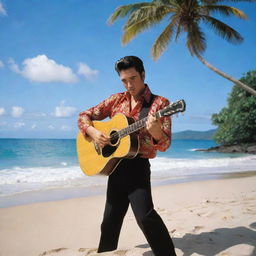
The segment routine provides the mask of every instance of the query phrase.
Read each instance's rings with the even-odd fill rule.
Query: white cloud
[[[61,128],[61,130],[65,131],[69,131],[73,129],[69,126],[67,125],[62,125]]]
[[[33,58],[28,58],[23,61],[23,67],[21,70],[12,58],[9,62],[11,70],[34,82],[39,82],[43,83],[52,82],[56,82],[73,83],[78,81],[77,76],[73,73],[72,69],[61,64],[56,63],[54,60],[50,59],[45,55],[39,55]]]
[[[0,15],[2,15],[6,16],[7,14],[7,13],[2,3],[0,1]]]
[[[56,128],[52,125],[50,125],[47,127],[51,130],[54,130]]]
[[[0,108],[0,116],[4,115],[5,113],[6,115],[6,112],[4,108]]]
[[[4,66],[3,60],[2,62],[0,59],[0,68],[3,68]]]
[[[21,71],[20,71],[18,66],[12,58],[10,58],[8,62],[10,66],[10,68],[12,71],[17,73],[21,73]]]
[[[66,101],[62,101],[60,104],[60,106],[55,107],[55,110],[54,115],[57,117],[69,117],[73,116],[76,112],[78,110],[74,107],[68,106],[64,106],[65,102]]]
[[[37,127],[36,123],[35,125],[34,123],[31,127],[32,130],[35,130]]]
[[[83,63],[79,63],[78,66],[78,74],[84,76],[86,79],[91,81],[96,79],[98,75],[98,70],[94,70],[90,68],[87,64]]]
[[[23,115],[24,111],[25,110],[21,107],[17,106],[13,106],[12,108],[12,112],[11,113],[12,117],[17,118],[21,117]]]
[[[23,122],[17,122],[14,124],[14,128],[18,129],[25,126],[25,123]]]

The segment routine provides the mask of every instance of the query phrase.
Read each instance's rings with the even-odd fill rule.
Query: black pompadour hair
[[[145,72],[143,62],[141,59],[135,56],[126,56],[122,58],[115,63],[115,69],[118,74],[123,70],[134,67],[136,71],[142,74],[142,72]]]

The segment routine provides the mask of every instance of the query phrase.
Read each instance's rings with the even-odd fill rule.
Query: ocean
[[[87,196],[94,194],[104,193],[106,187],[107,177],[99,176],[87,177],[81,170],[77,159],[75,139],[0,139],[0,207],[5,207],[23,204]],[[232,154],[211,152],[200,152],[194,150],[216,146],[215,142],[210,140],[173,140],[170,148],[165,152],[159,152],[155,159],[150,160],[152,175],[152,186],[158,185],[216,178],[220,177],[225,174],[245,172],[256,170],[256,156],[245,154]]]

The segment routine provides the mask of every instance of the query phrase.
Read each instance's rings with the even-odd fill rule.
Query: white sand
[[[211,256],[216,255],[226,256],[230,255],[235,256],[256,255],[256,176],[248,177],[194,182],[157,187],[153,189],[153,196],[156,209],[163,219],[173,239],[178,256],[203,255]],[[127,213],[121,233],[118,250],[108,253],[97,254],[96,250],[100,234],[100,225],[104,208],[105,196],[90,197],[20,206],[0,209],[0,256],[37,256],[41,255],[60,256],[110,255],[139,256],[154,256],[151,251],[142,233],[138,227],[130,209]]]

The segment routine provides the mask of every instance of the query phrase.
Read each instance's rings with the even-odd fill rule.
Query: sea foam
[[[254,170],[256,167],[256,155],[250,155],[249,156],[237,157],[224,157],[220,158],[198,159],[171,158],[163,157],[157,157],[151,160],[151,166],[152,172],[161,172],[166,174],[168,173],[175,176],[180,174],[184,175],[198,174],[203,173],[207,174],[208,173],[217,172],[221,173],[228,172],[243,171]]]
[[[66,166],[62,163],[61,167],[21,167],[17,166],[12,168],[4,169],[0,170],[0,192],[1,196],[19,193],[26,191],[43,190],[55,188],[90,187],[100,186],[106,184],[107,178],[103,176],[95,176],[91,177],[87,176],[83,173],[78,165],[70,166]],[[173,158],[165,157],[158,157],[150,160],[152,175],[152,180],[165,178],[174,179],[180,179],[181,177],[194,175],[220,173],[237,172],[248,171],[255,170],[256,164],[256,155],[249,155],[241,157],[224,157],[220,158],[198,159]]]

